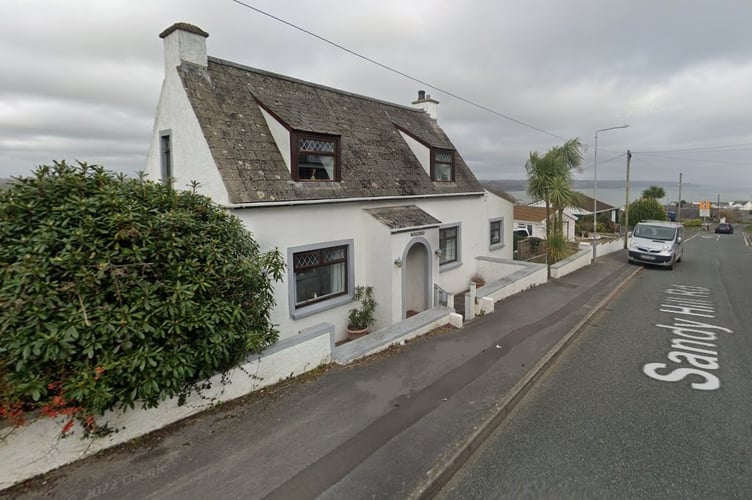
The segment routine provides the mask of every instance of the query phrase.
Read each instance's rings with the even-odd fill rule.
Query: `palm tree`
[[[550,158],[546,156],[542,157],[536,152],[530,152],[529,157],[525,165],[526,172],[528,177],[527,192],[531,198],[544,201],[546,212],[546,237],[550,237],[550,200],[549,196],[550,184],[550,180],[554,175],[552,162]]]
[[[661,187],[653,185],[643,191],[642,197],[648,199],[660,199],[666,196],[665,190]]]
[[[525,166],[528,177],[528,186],[527,191],[530,196],[544,201],[546,212],[546,237],[549,241],[554,234],[561,235],[563,231],[563,209],[574,204],[579,194],[572,190],[572,170],[580,167],[582,159],[582,144],[577,138],[567,141],[562,145],[551,148],[545,155],[541,156],[536,152],[531,152]],[[558,216],[554,222],[551,216],[552,207]],[[551,257],[548,261],[548,274],[550,278],[550,271]],[[553,256],[549,251],[549,257]]]
[[[554,212],[553,228],[555,234],[563,236],[563,213],[565,208],[573,206],[579,205],[581,201],[582,195],[573,189],[571,175],[568,171],[566,174],[557,176],[551,179],[549,195],[551,205]]]

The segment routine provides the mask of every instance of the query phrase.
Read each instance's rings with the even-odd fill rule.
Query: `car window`
[[[636,225],[634,232],[634,236],[637,237],[665,241],[673,241],[675,233],[675,228],[659,226],[643,225]]]

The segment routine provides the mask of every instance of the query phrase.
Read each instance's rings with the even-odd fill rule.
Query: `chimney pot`
[[[426,94],[425,90],[418,90],[418,99],[411,103],[416,107],[426,112],[429,116],[435,120],[439,119],[438,118],[438,106],[439,102],[436,100],[431,98],[431,96]]]

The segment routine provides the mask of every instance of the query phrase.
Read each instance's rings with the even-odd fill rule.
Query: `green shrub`
[[[648,220],[666,220],[666,212],[662,205],[656,200],[652,198],[643,198],[632,202],[629,206],[629,228],[634,227],[634,225],[641,221]]]
[[[177,191],[161,184],[110,173],[97,165],[56,163],[52,166],[40,166],[32,177],[19,179],[9,190],[0,193],[0,329],[0,416],[20,421],[24,413],[38,409],[49,416],[66,415],[82,418],[92,428],[94,415],[112,409],[157,406],[162,399],[189,394],[197,382],[234,367],[251,353],[260,352],[279,338],[269,319],[269,310],[274,306],[272,282],[280,279],[284,264],[278,251],[264,254],[240,221],[194,191]]]
[[[702,227],[703,224],[701,219],[689,219],[687,220],[683,220],[681,221],[685,227]]]

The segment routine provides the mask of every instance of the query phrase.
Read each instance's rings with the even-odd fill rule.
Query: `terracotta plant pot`
[[[353,330],[348,327],[346,330],[349,339],[353,340],[354,339],[360,338],[364,336],[368,333],[368,328],[357,330]]]

